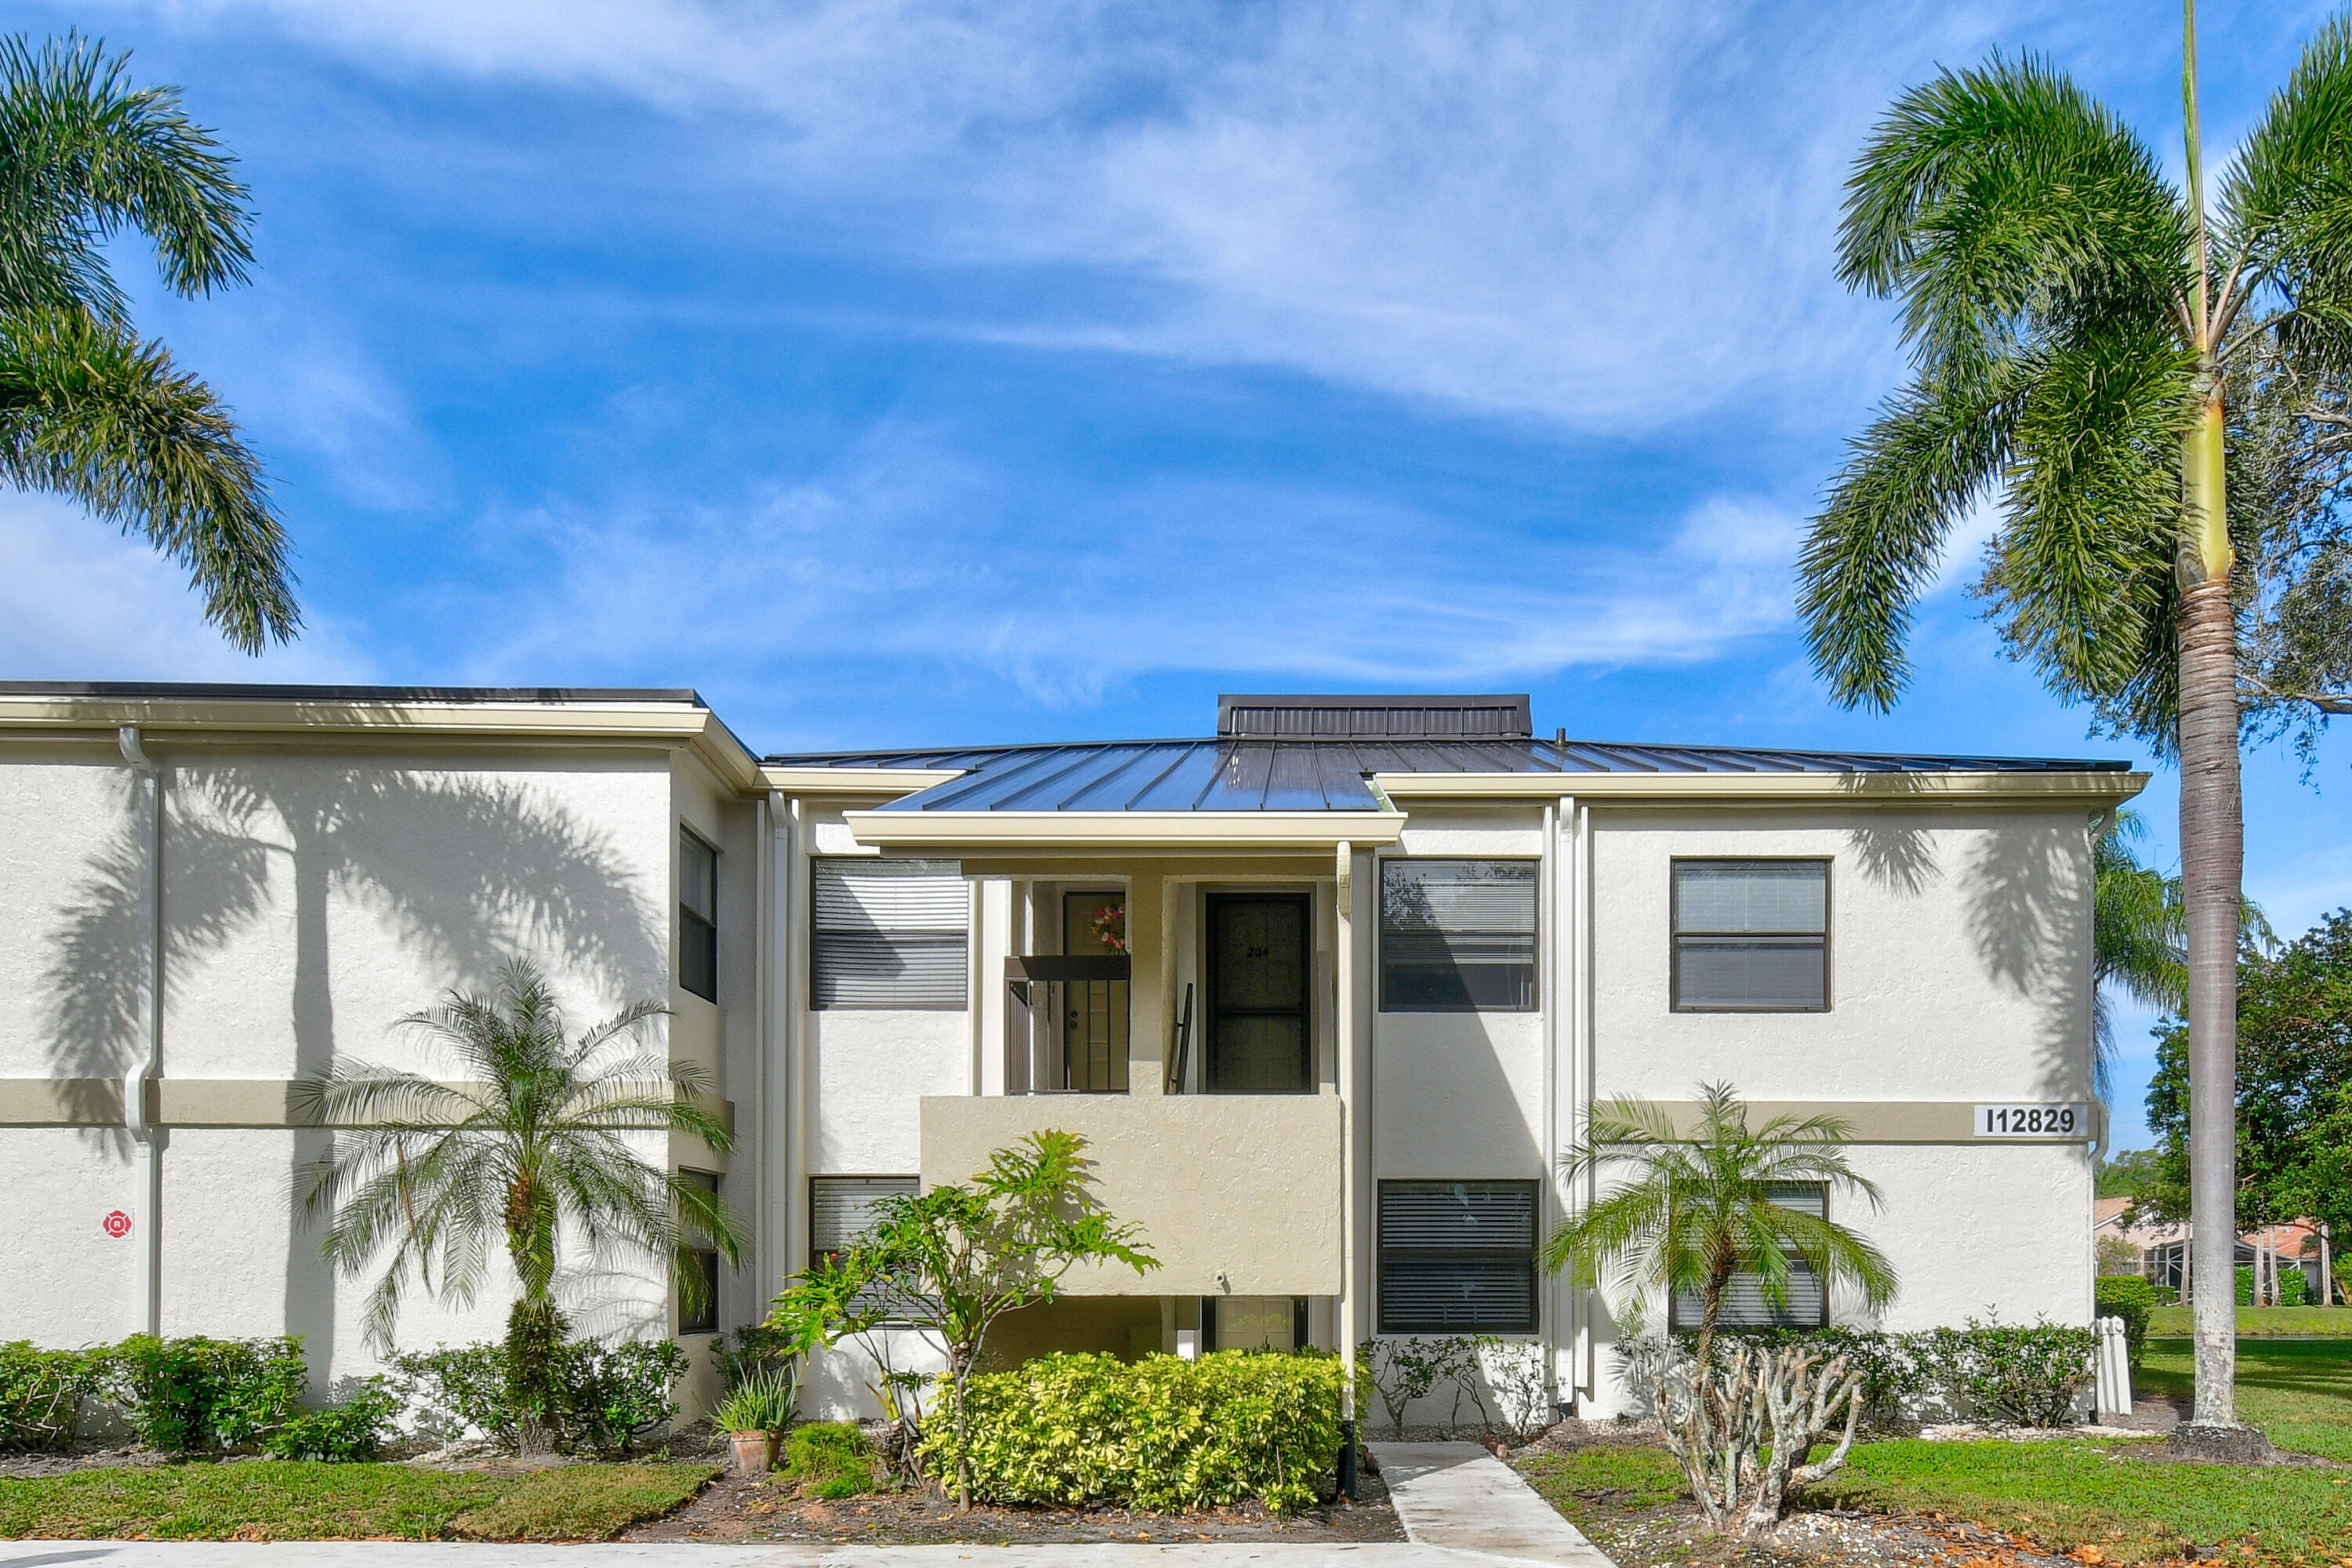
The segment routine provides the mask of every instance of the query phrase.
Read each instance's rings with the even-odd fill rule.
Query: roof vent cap
[[[1529,696],[1523,693],[1476,695],[1351,694],[1294,695],[1226,694],[1219,696],[1218,731],[1219,737],[1263,739],[1527,739],[1532,735]]]

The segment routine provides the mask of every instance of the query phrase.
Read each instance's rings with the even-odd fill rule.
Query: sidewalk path
[[[877,1546],[781,1543],[756,1546],[667,1542],[547,1545],[501,1543],[338,1542],[248,1543],[215,1542],[0,1541],[0,1568],[1090,1568],[1097,1563],[1117,1568],[1503,1568],[1492,1555],[1417,1543],[1049,1543],[1003,1547],[971,1544]]]
[[[1400,1521],[1414,1546],[1437,1547],[1487,1556],[1580,1568],[1614,1568],[1613,1562],[1532,1490],[1522,1478],[1483,1447],[1472,1443],[1373,1443],[1366,1446],[1377,1462]]]

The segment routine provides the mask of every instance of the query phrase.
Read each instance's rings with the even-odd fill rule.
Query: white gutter
[[[141,890],[142,927],[147,1005],[142,1057],[123,1082],[124,1124],[134,1149],[134,1190],[131,1236],[136,1248],[133,1317],[142,1333],[161,1333],[161,1156],[165,1132],[148,1121],[149,1086],[159,1077],[161,1067],[164,971],[161,883],[163,827],[163,784],[161,768],[145,753],[139,727],[125,724],[118,729],[118,745],[125,761],[142,779],[143,842]]]

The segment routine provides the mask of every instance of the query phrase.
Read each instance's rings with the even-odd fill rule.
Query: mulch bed
[[[730,1475],[716,1480],[692,1501],[663,1519],[630,1527],[622,1541],[731,1542],[796,1542],[883,1544],[968,1543],[971,1544],[1241,1542],[1402,1542],[1406,1539],[1378,1477],[1363,1476],[1357,1501],[1340,1500],[1284,1520],[1254,1504],[1192,1513],[1159,1514],[1112,1508],[978,1507],[961,1514],[950,1499],[918,1491],[888,1491],[830,1501],[802,1497],[796,1484],[778,1477],[754,1479]]]

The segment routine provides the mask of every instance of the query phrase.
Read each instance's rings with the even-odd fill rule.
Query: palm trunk
[[[2180,832],[2188,952],[2190,1188],[2196,1289],[2193,1309],[2196,1425],[2234,1426],[2235,1055],[2238,939],[2242,918],[2242,830],[2234,627],[2222,470],[2222,405],[2215,386],[2184,442],[2184,481],[2191,524],[2182,552],[2186,586],[2179,624]]]

